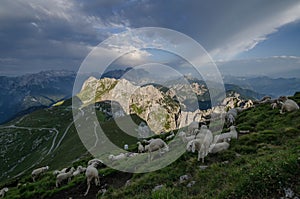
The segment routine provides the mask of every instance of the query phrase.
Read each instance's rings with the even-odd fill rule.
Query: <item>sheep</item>
[[[231,126],[230,128],[230,132],[223,133],[215,136],[214,139],[213,143],[217,143],[224,142],[224,141],[229,142],[232,138],[237,139],[238,135],[238,134],[236,130],[235,126]]]
[[[35,182],[36,178],[45,172],[49,169],[49,166],[44,166],[46,167],[43,167],[33,170],[31,174],[32,176],[33,182]]]
[[[61,173],[57,175],[56,180],[56,187],[58,188],[61,183],[65,180],[66,180],[67,178],[69,183],[73,175],[73,173],[75,170],[73,166],[69,171],[65,173]]]
[[[73,176],[76,176],[86,171],[86,168],[81,166],[78,166],[76,170],[73,172]]]
[[[152,140],[150,144],[145,146],[145,150],[147,148],[148,153],[149,151],[149,156],[148,156],[150,161],[152,160],[151,153],[155,151],[159,150],[161,156],[162,150],[163,148],[163,151],[167,152],[169,151],[169,147],[168,146],[162,139],[158,138],[153,140]]]
[[[170,135],[166,137],[166,140],[171,140],[175,135],[173,131],[172,131]]]
[[[103,164],[103,161],[99,159],[95,158],[93,159],[88,161],[88,166],[91,165],[96,162],[98,165]]]
[[[181,137],[182,141],[185,143],[189,142],[190,141],[195,139],[195,136],[194,135],[190,136],[187,136],[185,132],[181,131],[182,132],[179,132],[178,136]]]
[[[100,184],[99,174],[97,168],[96,170],[97,164],[96,162],[92,164],[87,167],[85,174],[87,178],[87,189],[84,195],[85,197],[88,193],[90,188],[90,184],[93,179],[95,180],[96,187],[97,186],[101,185]]]
[[[142,146],[141,142],[137,142],[138,146],[138,153],[141,153],[145,151],[145,149],[143,145]]]
[[[111,155],[113,154],[109,155],[108,159],[111,161],[119,160],[124,159],[126,158],[126,154],[122,153],[118,154],[120,155]]]
[[[298,104],[294,101],[290,99],[286,99],[284,102],[280,102],[282,105],[280,112],[280,114],[283,114],[285,110],[286,111],[289,112],[294,111],[299,109],[299,108]]]
[[[0,190],[0,197],[3,198],[4,197],[6,192],[8,192],[9,189],[6,187]]]
[[[210,131],[206,125],[202,125],[199,132],[196,136],[195,139],[206,139],[207,141],[208,143],[209,141],[209,145],[212,143],[213,139],[213,135],[211,131]]]
[[[53,175],[56,176],[62,172],[58,170],[54,170],[56,171],[53,171]]]
[[[215,143],[211,145],[210,145],[209,149],[209,153],[213,153],[213,154],[217,153],[221,151],[227,150],[229,147],[229,143],[225,142],[221,142],[223,143]]]
[[[187,151],[191,151],[194,153],[197,149],[198,153],[198,160],[199,162],[201,158],[202,159],[202,163],[204,163],[204,158],[207,156],[209,147],[211,144],[213,140],[213,136],[211,131],[208,129],[206,125],[202,125],[200,131],[196,136],[196,139],[191,141],[187,144]]]

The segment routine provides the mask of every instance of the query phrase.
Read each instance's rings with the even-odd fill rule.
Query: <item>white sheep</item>
[[[213,153],[213,154],[217,153],[221,151],[227,150],[229,147],[230,146],[229,143],[225,142],[221,142],[223,143],[215,143],[210,145],[209,149],[209,153]]]
[[[58,188],[59,186],[63,181],[68,179],[68,181],[69,183],[73,175],[73,172],[76,170],[72,167],[69,171],[65,173],[61,173],[57,175],[56,180],[56,187]]]
[[[235,126],[231,126],[230,128],[230,132],[223,133],[215,136],[214,139],[213,143],[227,142],[231,142],[230,141],[232,138],[237,139],[238,135],[237,130],[236,132],[236,128]]]
[[[5,195],[7,191],[8,193],[9,189],[6,187],[0,190],[0,196],[2,199]]]
[[[86,168],[81,166],[78,166],[76,170],[73,172],[73,176],[76,176],[86,171]]]
[[[99,186],[100,184],[99,174],[97,168],[96,170],[97,164],[98,163],[93,163],[93,164],[88,166],[86,170],[85,174],[87,178],[87,189],[84,195],[85,196],[88,194],[90,187],[91,182],[94,178],[96,186]]]
[[[211,131],[210,131],[206,125],[202,125],[199,131],[196,135],[196,139],[204,139],[202,140],[206,139],[209,144],[210,145],[213,141],[213,135]]]
[[[299,108],[298,104],[294,101],[290,99],[285,100],[284,102],[280,102],[282,105],[280,112],[282,115],[284,112],[285,111],[289,112],[294,111],[299,109]]]
[[[189,151],[193,153],[196,151],[198,151],[198,160],[199,162],[201,158],[202,159],[202,163],[204,163],[204,159],[208,153],[209,146],[208,142],[204,141],[206,140],[200,139],[196,139],[191,141],[187,144],[187,151]]]
[[[120,155],[111,155],[113,154],[109,155],[108,159],[111,161],[114,161],[124,159],[126,158],[126,154],[122,153],[118,154]]]
[[[142,146],[141,142],[137,142],[138,146],[138,153],[141,153],[145,151],[145,149],[143,145]]]
[[[189,142],[190,141],[195,139],[195,135],[189,136],[187,136],[185,132],[181,131],[182,132],[179,132],[178,136],[181,137],[182,141],[185,143]]]
[[[173,131],[172,131],[170,135],[166,137],[166,140],[171,140],[175,135]]]
[[[43,167],[33,170],[31,174],[32,176],[33,182],[35,182],[36,178],[45,172],[49,169],[49,166],[44,166],[46,167]]]
[[[167,152],[169,151],[169,147],[168,146],[162,139],[158,138],[157,139],[153,139],[150,143],[150,144],[145,146],[145,150],[146,150],[146,148],[149,153],[149,160],[152,160],[152,155],[151,153],[155,151],[159,150],[160,154],[160,156],[163,152],[163,151]]]

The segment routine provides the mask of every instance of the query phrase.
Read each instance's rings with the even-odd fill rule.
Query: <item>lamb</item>
[[[137,142],[138,146],[138,153],[141,153],[145,151],[145,149],[143,145],[142,146],[141,142]]]
[[[170,135],[166,137],[166,140],[171,140],[175,135],[173,131],[172,131]]]
[[[124,159],[126,158],[126,154],[122,153],[118,154],[120,155],[109,155],[108,159],[112,161],[114,161]]]
[[[283,114],[285,110],[286,111],[289,112],[294,111],[299,109],[299,108],[298,104],[294,101],[290,99],[286,99],[284,102],[280,102],[282,105],[280,112],[280,114]]]
[[[195,136],[194,135],[190,136],[187,136],[185,132],[181,131],[182,132],[179,132],[178,136],[181,137],[182,141],[185,143],[189,142],[190,141],[195,139]]]
[[[96,170],[97,164],[96,162],[92,164],[87,167],[85,174],[87,178],[87,189],[84,195],[85,197],[88,193],[90,188],[90,184],[93,179],[95,180],[96,187],[97,186],[101,185],[100,184],[99,174],[97,168]]]
[[[162,139],[158,138],[153,140],[152,140],[150,144],[145,146],[145,148],[149,153],[149,160],[152,160],[151,153],[155,151],[159,150],[161,156],[162,150],[163,148],[163,151],[167,152],[169,151],[169,147],[168,146]]]
[[[6,192],[8,192],[9,189],[6,187],[0,190],[0,197],[3,198],[4,197]]]
[[[217,153],[221,151],[227,150],[229,147],[230,146],[229,143],[225,142],[221,142],[223,143],[215,143],[211,145],[210,145],[209,149],[209,153],[213,153],[213,154]]]
[[[36,178],[47,171],[49,168],[49,166],[44,166],[46,167],[43,167],[33,170],[31,174],[32,176],[33,182],[35,182]]]
[[[76,170],[73,172],[73,176],[76,176],[86,171],[86,168],[81,166],[78,166]]]
[[[69,183],[73,175],[73,173],[75,169],[72,167],[69,171],[65,173],[61,173],[57,175],[56,180],[56,187],[58,188],[59,186],[64,180],[68,179],[68,181]]]

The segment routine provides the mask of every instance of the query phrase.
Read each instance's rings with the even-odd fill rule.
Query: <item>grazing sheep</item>
[[[91,165],[96,162],[98,164],[96,165],[104,164],[102,163],[104,162],[99,159],[95,158],[93,159],[88,161],[88,166]]]
[[[114,161],[124,159],[126,158],[126,154],[122,153],[118,154],[120,155],[111,155],[113,154],[109,155],[108,159],[111,161]]]
[[[76,170],[72,167],[69,171],[65,173],[61,173],[57,175],[56,180],[56,187],[58,188],[59,186],[63,181],[68,179],[68,181],[69,183],[73,175],[73,172]]]
[[[215,136],[214,139],[213,143],[229,142],[230,142],[230,141],[232,138],[237,139],[238,135],[237,130],[236,132],[236,128],[235,126],[231,126],[230,128],[230,132],[223,133]]]
[[[227,150],[229,147],[230,146],[229,143],[225,142],[221,142],[223,143],[216,143],[212,144],[209,148],[209,153],[213,153],[213,154],[217,153],[221,151]]]
[[[280,112],[282,115],[285,111],[289,112],[294,111],[299,109],[299,108],[298,104],[294,101],[290,99],[285,100],[284,102],[280,102],[282,105]]]
[[[175,135],[173,131],[172,131],[170,135],[166,137],[166,140],[171,140]]]
[[[162,150],[167,152],[168,150],[169,152],[169,148],[168,146],[162,139],[158,138],[153,140],[152,140],[150,144],[145,146],[145,150],[146,150],[146,148],[149,153],[149,160],[152,160],[152,155],[151,153],[155,151],[159,150],[161,156]]]
[[[209,145],[212,143],[213,139],[213,135],[211,131],[210,131],[206,125],[202,125],[200,129],[199,133],[196,134],[196,139],[206,139],[207,141],[208,143],[209,141]]]
[[[31,174],[32,176],[33,182],[35,182],[36,178],[45,172],[49,169],[49,166],[44,166],[46,167],[43,167],[33,170]]]
[[[73,172],[73,176],[76,176],[86,171],[86,168],[81,166],[78,166],[76,170]]]
[[[5,195],[7,191],[8,192],[9,189],[6,187],[0,190],[0,196],[2,199]]]
[[[99,174],[97,168],[96,170],[97,164],[98,163],[94,163],[90,165],[89,165],[86,170],[85,174],[87,178],[87,189],[84,195],[85,196],[88,194],[90,187],[91,182],[94,178],[96,186],[99,186],[100,184]]]
[[[209,148],[210,145],[212,140],[209,136],[206,136],[203,134],[201,132],[197,139],[193,140],[188,143],[186,148],[188,152],[189,151],[193,152],[198,151],[198,160],[199,162],[201,158],[202,159],[202,163],[204,163],[204,158],[207,156]]]
[[[142,146],[141,142],[137,142],[138,146],[138,153],[141,153],[145,151],[145,149],[143,145]]]
[[[181,131],[182,132],[179,132],[178,136],[181,137],[182,141],[185,143],[189,142],[190,141],[195,139],[195,136],[194,135],[190,136],[187,136],[185,132]]]

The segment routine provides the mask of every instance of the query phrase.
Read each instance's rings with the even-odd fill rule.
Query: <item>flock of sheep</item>
[[[239,112],[245,109],[245,107],[231,108],[226,114],[225,118],[230,130],[229,132],[213,135],[213,134],[206,125],[201,125],[199,129],[199,122],[192,122],[185,131],[187,132],[182,131],[178,132],[178,136],[186,146],[186,150],[189,152],[198,152],[198,161],[202,160],[204,164],[204,158],[210,153],[214,154],[229,149],[231,139],[238,139],[238,133],[235,126],[234,127],[236,117]],[[52,173],[56,178],[56,187],[58,187],[65,181],[69,182],[72,177],[85,173],[87,180],[87,189],[84,195],[85,197],[88,193],[93,179],[95,183],[99,187],[100,181],[97,166],[98,166],[104,163],[98,159],[89,160],[86,168],[82,166],[78,166],[77,169],[73,168],[65,168],[61,170],[56,170]],[[139,155],[141,153],[148,152],[149,161],[153,161],[152,152],[159,151],[159,155],[169,151],[169,147],[165,141],[172,140],[175,136],[174,132],[171,132],[164,140],[160,138],[145,140],[137,142],[137,153],[123,153],[116,155],[109,155],[108,158],[111,161],[115,161]],[[285,97],[280,97],[277,99],[273,100],[269,97],[264,97],[262,100],[253,102],[253,107],[257,104],[263,104],[270,103],[273,109],[281,107],[280,112],[281,114],[299,109],[298,104],[292,100]],[[45,166],[32,171],[32,179],[34,182],[44,173],[49,170],[49,166]],[[0,197],[3,197],[8,190],[7,186],[0,190]],[[126,151],[128,148],[128,144],[123,147]]]

